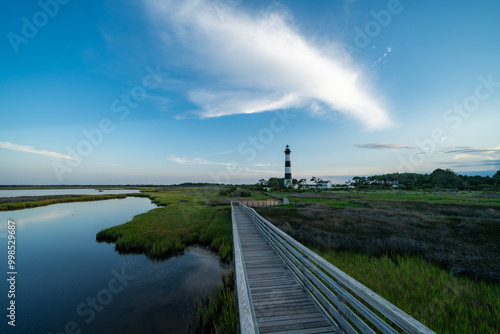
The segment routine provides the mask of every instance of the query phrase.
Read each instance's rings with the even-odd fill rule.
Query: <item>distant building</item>
[[[332,185],[331,181],[327,180],[328,181],[321,181],[316,183],[318,184],[316,184],[318,188],[331,188],[332,186]]]

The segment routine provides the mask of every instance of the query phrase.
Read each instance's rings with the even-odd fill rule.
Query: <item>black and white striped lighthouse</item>
[[[292,182],[291,163],[290,156],[291,150],[289,149],[289,145],[287,145],[285,151],[284,150],[285,156],[285,177],[284,184],[286,188],[290,187],[292,186]]]

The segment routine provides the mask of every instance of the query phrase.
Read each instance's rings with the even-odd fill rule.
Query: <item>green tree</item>
[[[368,179],[366,177],[362,177],[356,176],[354,177],[353,177],[352,181],[356,187],[362,186],[363,185],[367,185],[368,183]]]
[[[303,178],[299,180],[298,179],[297,184],[300,188],[301,187],[305,186],[307,181],[307,180]]]
[[[278,178],[274,177],[273,177],[268,180],[267,185],[272,188],[279,189],[280,187],[279,188],[279,183]]]
[[[437,169],[432,172],[430,176],[432,185],[437,186],[448,188],[455,188],[460,186],[462,182],[459,176],[454,172],[450,169],[442,170],[444,169]]]
[[[494,185],[496,185],[500,184],[500,170],[499,170],[493,175],[492,180]]]

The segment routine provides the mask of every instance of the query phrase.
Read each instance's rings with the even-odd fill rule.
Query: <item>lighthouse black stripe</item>
[[[285,181],[284,183],[286,188],[293,186],[292,183],[292,178],[291,167],[290,156],[291,150],[290,150],[288,145],[287,144],[284,154],[285,152]]]

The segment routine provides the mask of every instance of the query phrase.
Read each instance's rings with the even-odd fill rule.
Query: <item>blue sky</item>
[[[292,151],[292,171],[295,178],[321,177],[340,183],[354,176],[408,171],[426,173],[438,168],[451,168],[458,173],[491,174],[500,169],[500,78],[499,1],[331,1],[157,0],[93,1],[43,0],[11,3],[0,13],[0,184],[116,184],[202,182],[249,183],[284,174],[284,148],[288,143]]]

